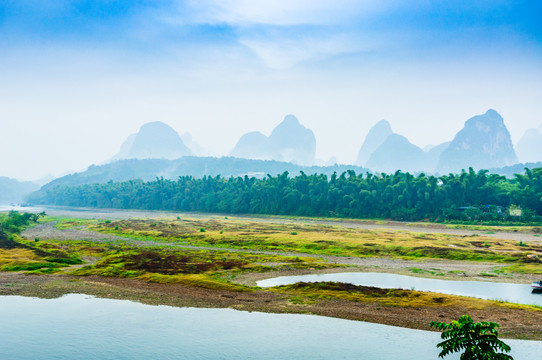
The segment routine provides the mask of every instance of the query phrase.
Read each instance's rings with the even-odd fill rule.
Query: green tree
[[[441,322],[431,322],[430,326],[442,331],[441,338],[445,340],[436,346],[442,349],[439,355],[441,358],[452,353],[464,351],[460,358],[462,360],[514,360],[511,356],[501,352],[510,352],[510,346],[498,339],[498,332],[499,324],[492,322],[484,322],[474,323],[472,319],[467,315],[463,315],[457,321],[453,321],[449,324]]]

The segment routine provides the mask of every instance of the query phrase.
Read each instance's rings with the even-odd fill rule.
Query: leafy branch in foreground
[[[442,349],[438,357],[442,358],[452,353],[464,351],[460,358],[462,360],[513,360],[512,356],[502,353],[511,351],[510,347],[498,338],[498,332],[499,324],[492,322],[482,322],[474,323],[472,319],[467,315],[463,315],[458,320],[454,320],[449,324],[442,322],[431,322],[430,326],[442,331],[441,337],[444,341],[438,344],[437,347]]]

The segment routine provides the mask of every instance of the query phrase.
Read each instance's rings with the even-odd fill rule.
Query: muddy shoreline
[[[458,318],[464,314],[468,314],[476,321],[495,321],[501,325],[501,335],[506,338],[542,340],[542,311],[506,308],[498,305],[485,307],[480,309],[457,306],[411,307],[385,306],[378,303],[355,302],[340,300],[321,300],[313,304],[293,304],[286,296],[270,291],[237,292],[190,287],[178,284],[163,284],[151,283],[136,279],[106,278],[94,276],[86,277],[77,277],[66,275],[27,275],[20,273],[0,272],[0,295],[14,295],[47,298],[53,298],[72,293],[80,293],[104,298],[136,301],[151,305],[165,305],[181,307],[220,308],[230,308],[245,311],[255,311],[273,313],[295,313],[319,315],[354,320],[358,320],[422,330],[430,330],[429,321],[450,321]]]

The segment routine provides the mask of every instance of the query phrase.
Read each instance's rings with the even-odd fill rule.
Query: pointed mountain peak
[[[366,136],[362,146],[361,147],[356,161],[356,165],[364,166],[371,156],[374,151],[381,145],[383,144],[387,137],[393,133],[390,123],[386,120],[380,120],[371,128]]]
[[[153,121],[155,122],[151,122],[143,124],[140,128],[139,132],[145,131],[158,130],[169,131],[177,133],[168,125],[160,121]]]
[[[285,116],[282,122],[274,128],[270,136],[270,138],[279,134],[283,134],[280,136],[284,136],[288,133],[293,131],[294,132],[303,131],[307,130],[312,132],[312,131],[303,126],[295,116],[290,114],[290,115]]]
[[[289,114],[285,116],[281,124],[290,125],[288,126],[293,126],[297,125],[297,126],[301,125],[299,121],[296,116],[292,115],[293,114]]]
[[[371,155],[367,162],[366,166],[372,170],[392,173],[398,170],[413,172],[427,169],[427,156],[423,150],[409,141],[406,137],[398,134],[392,133],[385,140]]]
[[[528,128],[524,134],[518,142],[515,147],[516,153],[520,162],[524,163],[531,162],[535,162],[542,161],[542,129],[532,128]]]
[[[175,130],[168,125],[159,121],[144,123],[140,128],[137,134],[130,135],[126,141],[122,144],[121,151],[112,160],[131,158],[142,159],[149,158],[158,158],[175,159],[183,156],[192,155],[192,152],[185,145]]]
[[[465,126],[477,126],[477,124],[482,124],[500,126],[504,126],[504,120],[500,114],[496,111],[492,109],[488,109],[485,114],[475,116],[469,119],[465,122]]]
[[[259,132],[253,132],[243,135],[230,155],[237,157],[260,159],[270,159],[291,162],[306,165],[310,165],[314,163],[314,158],[316,147],[316,141],[313,131],[303,126],[294,115],[287,115],[279,125],[274,128],[269,138]]]
[[[370,130],[370,132],[374,130],[385,131],[392,132],[392,129],[390,123],[386,120],[385,119],[378,121]]]
[[[513,148],[510,136],[503,119],[495,110],[490,109],[484,114],[475,116],[467,120],[463,129],[457,133],[449,147],[442,152],[438,166],[438,171],[443,173],[450,172],[457,172],[470,167],[477,169],[485,169],[495,167],[500,167],[513,164],[517,162],[517,158]]]
[[[498,112],[496,110],[492,109],[488,109],[485,114],[486,115],[490,116],[494,116],[498,117],[502,119],[502,118]]]

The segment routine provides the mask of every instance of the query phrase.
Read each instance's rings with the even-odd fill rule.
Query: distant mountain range
[[[508,178],[513,178],[515,174],[524,174],[526,168],[531,169],[538,168],[542,168],[542,161],[534,162],[520,163],[512,165],[499,168],[491,168],[487,169],[490,173],[504,176]]]
[[[384,120],[381,120],[371,128],[368,134],[367,134],[359,152],[355,164],[361,166],[366,165],[369,159],[374,152],[386,141],[387,137],[393,134],[391,127],[388,121]]]
[[[458,132],[450,144],[442,153],[436,170],[441,173],[453,172],[457,172],[469,167],[477,169],[483,169],[499,167],[515,164],[518,162],[512,143],[510,135],[505,125],[502,117],[494,110],[490,109],[485,114],[481,115],[475,116],[466,121],[464,128]]]
[[[290,162],[302,165],[310,165],[314,164],[314,158],[316,150],[316,140],[312,130],[308,129],[302,125],[294,115],[287,115],[281,123],[274,129],[269,137],[259,132],[251,132],[246,134],[241,137],[230,155],[235,157],[265,160],[273,160]]]
[[[389,121],[381,120],[370,129],[359,151],[355,164],[373,171],[391,173],[399,170],[413,172],[423,172],[439,174],[459,171],[472,167],[476,169],[489,168],[498,168],[518,163],[518,157],[520,161],[533,163],[542,160],[542,128],[528,130],[517,144],[518,156],[513,147],[510,135],[501,116],[494,110],[490,109],[486,113],[470,118],[452,140],[429,148],[423,149],[413,144],[404,136],[394,133]],[[269,136],[257,131],[246,133],[241,137],[229,155],[238,158],[290,162],[298,165],[309,166],[315,164],[316,140],[313,132],[301,124],[294,115],[287,115],[274,129]],[[128,137],[112,160],[127,159],[164,159],[173,160],[185,156],[210,156],[209,152],[193,140],[192,136],[186,133],[181,137],[169,126],[161,122],[151,122],[142,126],[138,133]]]
[[[275,127],[269,137],[257,131],[248,133],[242,136],[231,153],[233,157],[250,159],[283,161],[306,166],[313,165],[315,161],[316,141],[313,132],[302,125],[294,115],[287,115],[280,124]],[[210,156],[209,152],[192,139],[190,134],[186,133],[181,136],[167,124],[158,121],[144,124],[137,133],[130,135],[121,146],[119,153],[112,157],[112,161],[124,159],[177,159],[184,156]]]
[[[137,134],[130,135],[121,146],[119,153],[114,156],[112,160],[127,159],[147,159],[152,158],[175,159],[184,156],[189,156],[193,155],[192,151],[186,146],[177,132],[168,125],[162,122],[157,121],[155,122],[147,123],[142,126]]]
[[[268,175],[274,176],[287,171],[292,175],[297,175],[302,171],[308,174],[316,173],[330,175],[335,172],[339,175],[348,170],[353,170],[357,173],[363,173],[368,170],[361,167],[348,165],[320,166],[302,166],[287,162],[280,162],[272,160],[257,160],[228,157],[221,158],[185,156],[175,160],[161,159],[131,159],[119,160],[105,165],[91,166],[85,171],[64,176],[54,180],[41,188],[45,190],[49,188],[61,185],[69,186],[96,183],[104,183],[110,181],[123,181],[137,179],[148,181],[161,177],[174,180],[181,176],[191,176],[199,178],[206,176],[221,176],[227,178],[231,176],[245,176],[262,178]]]
[[[542,127],[527,130],[516,146],[517,156],[502,117],[494,110],[489,110],[484,114],[475,116],[467,120],[464,126],[451,141],[423,149],[413,144],[404,136],[394,133],[389,122],[382,120],[369,131],[359,151],[355,165],[312,166],[315,162],[316,140],[313,132],[302,125],[294,115],[287,115],[268,136],[258,132],[251,132],[242,136],[231,153],[231,157],[201,157],[210,153],[191,138],[187,132],[181,136],[167,124],[156,122],[144,124],[137,133],[129,136],[124,142],[119,151],[108,164],[90,167],[85,171],[61,177],[46,184],[44,188],[59,185],[75,185],[135,179],[151,180],[157,177],[175,179],[179,176],[250,176],[263,177],[268,174],[275,175],[288,171],[294,176],[301,171],[309,173],[339,174],[347,170],[363,173],[368,171],[392,173],[400,169],[404,172],[422,172],[438,174],[457,172],[470,167],[477,169],[489,169],[495,173],[511,176],[515,173],[523,173],[523,169],[542,166]],[[19,202],[28,193],[37,189],[39,185],[0,177],[0,202]],[[518,165],[518,157],[523,163]]]
[[[23,201],[24,198],[30,193],[39,189],[41,187],[37,184],[32,182],[26,181],[18,181],[18,180],[6,177],[0,177],[0,204],[18,203]]]
[[[459,172],[470,167],[477,169],[498,168],[519,163],[513,147],[510,135],[501,116],[494,110],[490,109],[484,114],[473,117],[466,121],[464,127],[455,136],[451,142],[446,142],[430,148],[425,151],[410,142],[403,136],[393,133],[388,122],[383,120],[377,123],[369,132],[360,150],[356,164],[370,169],[374,171],[391,173],[399,169],[403,171],[437,173]],[[542,161],[542,152],[536,150],[534,146],[542,144],[536,141],[538,134],[533,128],[533,133],[524,143],[525,153],[534,154],[528,161]]]
[[[535,162],[542,161],[542,124],[537,128],[532,128],[527,130],[522,137],[518,142],[515,148],[519,161],[524,162]]]

